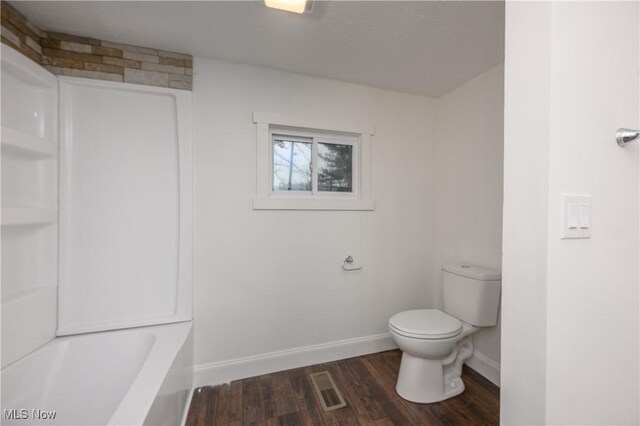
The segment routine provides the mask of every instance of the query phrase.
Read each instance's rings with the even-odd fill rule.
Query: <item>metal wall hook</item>
[[[634,141],[640,139],[640,130],[636,130],[625,128],[619,128],[616,133],[616,138],[617,142],[620,147],[625,147],[629,143]]]
[[[353,268],[346,267],[345,264],[349,264],[350,265],[354,262],[354,258],[350,255],[347,255],[343,261],[342,264],[342,269],[345,271],[353,271],[362,269],[362,266]]]

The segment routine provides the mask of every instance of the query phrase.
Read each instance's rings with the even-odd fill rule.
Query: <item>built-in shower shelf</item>
[[[2,208],[1,212],[2,216],[1,222],[2,226],[21,225],[28,225],[33,224],[33,225],[54,223],[57,219],[57,210],[52,208]]]
[[[2,140],[2,150],[5,150],[28,156],[39,158],[54,157],[57,153],[57,145],[54,143],[45,139],[24,133],[9,127],[2,126],[1,134]]]

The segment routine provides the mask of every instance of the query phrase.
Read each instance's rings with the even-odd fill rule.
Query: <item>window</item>
[[[315,135],[304,137],[299,136],[303,131],[298,131],[295,136],[283,134],[277,131],[271,133],[272,147],[272,191],[277,192],[283,191],[294,192],[306,192],[310,194],[333,193],[354,194],[354,148],[357,144],[357,139],[353,137],[331,138]]]
[[[255,209],[320,210],[373,210],[373,201],[371,197],[371,133],[360,132],[351,130],[340,130],[346,127],[291,118],[254,113],[254,120],[258,125],[257,151],[258,155],[257,180],[257,194],[253,204]]]
[[[353,193],[353,145],[344,143],[318,142],[317,169],[318,167],[318,191],[323,192],[340,192]]]
[[[272,191],[312,191],[312,174],[313,141],[310,137],[305,139],[282,135],[273,135],[272,167],[273,177]]]

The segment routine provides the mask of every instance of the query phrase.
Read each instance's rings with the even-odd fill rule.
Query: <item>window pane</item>
[[[336,144],[318,143],[318,191],[337,192],[352,192],[352,167],[353,146]]]
[[[311,191],[311,167],[312,143],[287,141],[286,139],[273,139],[273,191]]]

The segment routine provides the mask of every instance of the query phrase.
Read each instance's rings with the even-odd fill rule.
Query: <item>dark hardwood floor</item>
[[[416,404],[404,400],[395,393],[395,385],[402,352],[396,350],[254,377],[214,387],[209,386],[195,389],[186,422],[186,426],[218,425],[499,425],[499,388],[465,365],[463,374],[466,390],[459,396],[435,404]],[[323,411],[308,374],[325,370],[329,371],[347,403],[346,407],[327,412]]]

